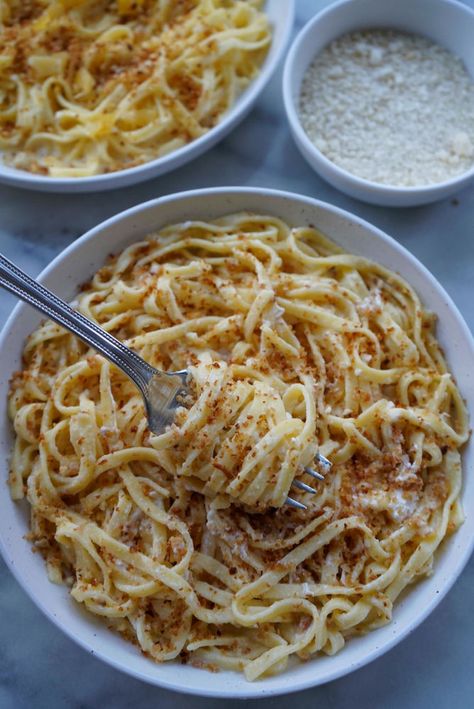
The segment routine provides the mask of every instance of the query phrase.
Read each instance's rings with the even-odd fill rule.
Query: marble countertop
[[[395,237],[429,268],[457,303],[470,328],[474,330],[474,185],[450,199],[430,206],[400,210],[373,207],[344,196],[317,177],[295,149],[285,121],[280,89],[281,67],[252,113],[227,139],[203,157],[169,175],[130,188],[93,195],[48,195],[0,186],[0,245],[1,251],[34,276],[77,236],[114,213],[153,197],[197,187],[223,185],[247,185],[273,187],[310,195],[337,205],[363,217]],[[192,709],[216,708],[222,701],[181,696],[149,686],[115,671],[83,651],[44,618],[0,562],[0,709],[65,708],[84,709],[146,707],[172,708],[178,701],[180,707]],[[289,702],[299,709],[317,705],[336,708],[373,706],[388,709],[432,709],[473,705],[474,676],[472,672],[474,558],[443,602],[420,628],[389,653],[361,670],[329,684],[288,697],[259,700],[259,706],[276,709],[286,709]],[[318,9],[329,3],[325,0],[297,0],[297,29]],[[0,325],[14,306],[14,298],[0,292]],[[226,701],[228,708],[241,706],[240,702]],[[474,0],[466,2],[474,8]]]

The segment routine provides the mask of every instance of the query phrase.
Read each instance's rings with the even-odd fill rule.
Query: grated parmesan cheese
[[[393,522],[399,523],[404,521],[410,517],[415,513],[419,501],[418,496],[415,492],[397,488],[391,491],[373,490],[369,493],[360,494],[355,500],[363,510],[371,510],[375,512],[386,511],[389,515]]]
[[[380,288],[376,288],[368,294],[363,300],[361,300],[357,307],[360,312],[366,314],[374,314],[381,313],[384,307],[384,303],[381,292]]]
[[[374,182],[403,186],[416,186],[439,183],[465,172],[474,165],[474,83],[460,59],[439,45],[421,36],[389,30],[365,30],[344,35],[331,43],[318,55],[307,71],[303,81],[300,102],[300,116],[303,126],[312,142],[331,161],[355,175]]]

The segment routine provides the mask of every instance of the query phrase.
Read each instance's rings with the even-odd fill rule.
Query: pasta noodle
[[[424,310],[414,290],[398,275],[364,258],[346,253],[310,226],[291,227],[274,216],[238,213],[211,222],[191,221],[167,227],[113,257],[82,290],[77,305],[83,313],[135,349],[154,366],[170,371],[190,367],[193,384],[192,400],[179,409],[176,422],[159,436],[149,432],[140,393],[122,373],[57,325],[46,321],[30,337],[24,350],[24,368],[13,380],[9,406],[16,434],[9,482],[14,500],[27,496],[31,509],[31,538],[44,556],[51,581],[68,583],[72,597],[159,663],[176,658],[203,667],[242,670],[250,681],[284,669],[290,659],[340,651],[348,638],[390,622],[394,601],[409,584],[432,571],[436,548],[462,521],[460,448],[468,437],[467,411],[434,335],[435,317]],[[284,505],[292,480],[305,478],[304,469],[318,450],[334,463],[315,495],[297,491],[305,511]]]
[[[271,31],[260,0],[53,0],[4,0],[0,5],[0,145],[5,161],[18,168],[55,177],[83,177],[132,167],[167,154],[202,136],[218,122],[259,70],[271,42]]]

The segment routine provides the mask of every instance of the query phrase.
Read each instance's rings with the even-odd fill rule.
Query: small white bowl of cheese
[[[399,0],[395,3],[381,3],[377,0],[342,0],[314,16],[301,31],[293,43],[286,61],[283,79],[284,103],[292,134],[302,154],[319,175],[346,194],[373,204],[398,207],[419,205],[446,198],[471,182],[474,174],[474,10],[453,0]]]

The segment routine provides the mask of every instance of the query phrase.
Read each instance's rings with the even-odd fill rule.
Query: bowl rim
[[[296,56],[301,46],[308,36],[317,30],[319,23],[328,16],[344,11],[344,7],[355,0],[338,0],[317,13],[305,23],[292,42],[284,65],[282,81],[283,100],[286,114],[290,127],[299,143],[313,158],[317,162],[337,179],[342,180],[351,187],[377,194],[381,197],[400,197],[432,194],[447,190],[454,191],[457,186],[461,187],[474,176],[474,160],[470,169],[445,181],[411,186],[399,186],[376,182],[356,175],[343,168],[325,156],[311,140],[302,125],[299,115],[297,104],[298,97],[294,97],[292,89],[293,81],[297,67]],[[440,4],[444,4],[452,7],[454,11],[460,11],[474,24],[474,8],[456,0],[435,0]],[[310,63],[316,58],[319,52],[314,54]]]
[[[97,657],[113,668],[147,683],[184,694],[217,698],[232,698],[245,699],[284,695],[323,684],[346,675],[368,664],[394,647],[415,630],[441,602],[456,581],[466,565],[474,549],[474,534],[460,549],[449,551],[454,560],[450,575],[440,579],[439,589],[423,607],[420,613],[385,641],[376,645],[357,660],[328,672],[322,679],[315,679],[310,675],[291,681],[291,668],[281,674],[282,681],[279,686],[266,688],[249,682],[236,689],[215,689],[211,682],[206,687],[197,689],[159,676],[150,677],[144,672],[130,667],[107,652],[78,636],[68,627],[61,624],[50,602],[45,601],[37,596],[18,570],[8,551],[8,546],[0,535],[0,551],[7,566],[23,589],[43,614],[80,647]],[[474,338],[459,310],[443,287],[424,265],[402,245],[392,237],[362,218],[336,206],[306,195],[262,187],[231,187],[205,188],[174,193],[136,205],[105,220],[88,231],[59,253],[36,278],[43,283],[61,264],[63,260],[85,245],[99,238],[102,232],[136,215],[171,203],[176,204],[193,198],[208,199],[218,194],[230,197],[244,195],[250,198],[273,198],[284,200],[314,209],[318,208],[347,220],[349,224],[361,228],[399,254],[411,265],[417,268],[425,281],[441,295],[457,324],[474,360]],[[0,354],[4,348],[11,329],[21,312],[29,307],[21,302],[16,305],[0,333]],[[132,235],[131,242],[139,237]],[[471,438],[470,445],[474,444]]]
[[[0,183],[31,190],[63,193],[104,191],[117,189],[151,179],[175,170],[206,152],[227,136],[250,111],[273,76],[287,48],[295,20],[296,0],[284,0],[285,7],[282,21],[272,21],[273,29],[279,28],[279,33],[273,32],[269,53],[265,58],[259,73],[236,99],[234,103],[223,115],[216,125],[201,136],[179,148],[159,157],[136,166],[113,172],[81,177],[52,177],[33,173],[8,166],[0,159]],[[275,36],[278,36],[278,43],[275,43]],[[275,12],[275,18],[281,13]]]

